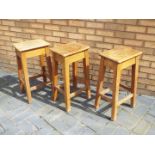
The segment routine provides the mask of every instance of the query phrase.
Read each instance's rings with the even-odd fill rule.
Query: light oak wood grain
[[[99,77],[98,81],[96,97],[95,104],[96,109],[99,108],[99,104],[101,99],[101,96],[107,101],[111,103],[112,105],[111,120],[113,120],[113,121],[117,119],[117,115],[118,107],[125,102],[130,99],[131,99],[131,107],[135,107],[136,101],[137,84],[138,80],[138,76],[139,60],[140,56],[142,53],[142,52],[135,50],[131,48],[118,48],[120,49],[115,49],[109,50],[100,54],[101,58],[100,62]],[[104,95],[111,89],[109,88],[108,88],[104,90],[103,87],[104,78],[105,70],[106,67],[113,69],[114,79],[113,77],[112,92],[112,99]],[[131,88],[128,87],[124,85],[120,84],[121,80],[121,74],[122,70],[127,68],[130,66],[132,66],[132,77]],[[120,86],[129,91],[132,94],[130,94],[124,98],[119,101],[119,90]]]
[[[37,49],[42,47],[46,47],[49,46],[49,43],[41,39],[37,39],[33,40],[29,40],[17,43],[14,43],[13,46],[20,52],[24,52],[30,50]]]
[[[47,83],[47,74],[45,68],[45,57],[47,61],[47,66],[49,70],[48,74],[49,72],[50,85],[52,81],[52,70],[51,72],[52,66],[50,56],[49,47],[49,43],[45,41],[40,39],[35,39],[37,40],[30,40],[18,43],[15,43],[14,46],[16,50],[17,63],[18,67],[18,75],[20,87],[20,91],[23,92],[24,92],[24,88],[26,91],[28,102],[29,103],[31,103],[32,99],[31,91],[43,87],[41,86],[45,86]],[[35,57],[38,56],[40,57],[40,64],[42,73],[38,75],[35,75],[31,77],[29,77],[27,62],[28,57],[29,58]],[[31,87],[30,84],[30,80],[33,79],[40,77],[41,75],[43,78],[43,83],[42,83],[39,85]],[[52,84],[51,87],[52,89]]]
[[[82,43],[73,43],[75,42],[72,43],[64,44],[57,46],[53,48],[51,48],[51,52],[52,51],[59,54],[60,55],[64,56],[65,57],[70,55],[77,54],[79,52],[84,51],[89,49],[89,46],[81,44]]]
[[[67,43],[69,44],[65,44],[57,46],[53,48],[51,48],[51,50],[53,54],[53,76],[54,74],[53,81],[53,101],[55,101],[56,100],[58,91],[64,95],[66,106],[66,110],[68,113],[71,109],[71,97],[73,97],[80,94],[82,92],[80,88],[80,90],[75,90],[75,91],[71,93],[70,90],[70,78],[69,65],[72,64],[73,72],[73,84],[74,88],[77,88],[78,70],[78,61],[81,60],[83,61],[84,68],[84,72],[85,84],[86,89],[81,89],[86,91],[88,99],[91,95],[90,89],[89,74],[89,51],[88,53],[89,46],[78,43]],[[64,91],[62,90],[58,84],[58,64],[59,62],[62,66],[63,77],[64,85]]]
[[[142,54],[142,52],[140,51],[138,51],[129,47],[126,47],[122,48],[117,48],[102,52],[101,55],[102,56],[118,63],[121,63],[125,61],[138,56]]]

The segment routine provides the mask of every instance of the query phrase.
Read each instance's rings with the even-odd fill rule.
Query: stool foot
[[[29,99],[28,102],[28,104],[31,104],[32,103],[32,99]]]
[[[118,109],[117,111],[118,107],[116,104],[117,103],[113,103],[116,105],[112,105],[112,109],[111,120],[114,121],[117,119],[117,113]]]
[[[69,108],[66,108],[66,112],[70,112],[71,111],[71,107],[67,107]]]
[[[111,121],[116,121],[116,118],[118,117],[115,117],[111,118]]]
[[[90,99],[91,97],[91,93],[90,89],[87,93],[87,99]]]
[[[136,104],[131,104],[131,108],[135,108],[136,106]]]
[[[55,98],[52,96],[51,100],[55,103],[56,102],[56,98]]]
[[[51,98],[52,101],[55,102],[56,102],[58,96],[58,92],[57,88],[52,88],[53,94]]]
[[[24,94],[25,93],[25,89],[24,85],[21,85],[21,83],[19,84],[20,94]]]
[[[99,109],[99,105],[95,105],[95,110],[98,110]]]

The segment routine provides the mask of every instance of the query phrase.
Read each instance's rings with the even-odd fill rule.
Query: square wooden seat
[[[88,52],[89,46],[78,43],[69,43],[67,44],[63,44],[55,47],[51,49],[53,56],[53,89],[53,100],[54,102],[57,98],[58,91],[64,95],[65,96],[66,110],[68,113],[71,109],[71,107],[70,98],[75,96],[76,95],[80,94],[83,90],[86,90],[87,96],[89,98],[91,94],[90,92],[89,73],[89,54]],[[80,60],[83,60],[84,69],[84,73],[85,87],[76,91],[72,93],[70,93],[70,80],[69,69],[69,65],[72,64],[73,70],[73,82],[74,88],[77,88],[77,82],[78,66],[78,62],[76,62]],[[60,89],[62,88],[58,85],[58,63],[62,64],[62,68],[64,85],[64,90]]]
[[[50,78],[50,82],[47,82],[47,76],[45,68],[45,57],[47,61],[47,65],[49,70],[49,74],[51,75],[51,61],[49,49],[49,43],[43,40],[39,39],[34,39],[36,40],[30,40],[18,43],[13,44],[16,50],[17,63],[18,67],[18,75],[20,86],[20,91],[23,92],[25,88],[26,90],[28,101],[30,103],[32,99],[31,92],[32,90],[36,90],[36,89],[48,84],[51,84],[51,80],[53,80]],[[42,69],[42,73],[41,74],[30,77],[29,78],[28,72],[27,59],[30,58],[35,57],[38,56],[40,57],[40,65]],[[41,77],[42,75],[43,79],[44,82],[36,86],[30,87],[30,81],[28,80],[36,78]],[[52,76],[48,76],[50,77]]]
[[[121,63],[133,58],[137,57],[137,56],[141,55],[142,52],[135,50],[129,47],[125,47],[123,48],[119,48],[113,49],[103,52],[99,55],[102,55],[100,56],[106,58],[117,63]]]
[[[142,52],[132,49],[133,48],[123,47],[125,48],[121,48],[109,50],[101,53],[100,56],[101,56],[99,74],[99,78],[98,82],[96,98],[95,105],[96,109],[99,108],[99,105],[101,97],[101,95],[104,99],[112,104],[112,114],[111,118],[112,120],[116,120],[117,112],[117,108],[126,101],[126,100],[131,99],[131,106],[134,107],[136,103],[136,96],[137,84],[138,74],[139,62],[139,58],[142,53]],[[104,78],[106,67],[110,67],[114,72],[113,71],[114,76],[112,89],[113,94],[112,95],[112,99],[105,95],[107,93],[112,90],[109,88],[105,89],[103,89]],[[131,66],[132,66],[132,75],[131,88],[128,88],[127,86],[120,84],[121,78],[121,74],[122,70],[130,66]],[[119,95],[119,86],[120,86],[126,89],[132,93],[119,101],[118,99]]]

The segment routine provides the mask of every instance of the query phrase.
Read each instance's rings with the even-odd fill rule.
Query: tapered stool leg
[[[114,70],[114,76],[113,83],[113,87],[112,102],[112,114],[111,118],[113,121],[116,120],[117,114],[118,105],[119,97],[119,91],[121,76],[121,72],[120,65],[117,65]]]
[[[69,69],[69,65],[64,59],[64,63],[62,64],[63,66],[63,70],[62,68],[63,73],[64,83],[64,93],[66,106],[66,110],[68,113],[71,109],[70,93],[70,82]]]
[[[52,62],[53,69],[52,73],[53,77],[52,79],[53,81],[53,89],[52,87],[53,93],[52,100],[55,101],[56,101],[58,95],[58,91],[56,87],[57,87],[58,83],[58,62],[57,61],[53,59]]]
[[[99,107],[99,106],[101,98],[100,92],[101,92],[103,88],[104,78],[106,67],[104,65],[104,60],[105,59],[101,58],[100,63],[99,76],[98,81],[96,94],[95,107],[97,110]]]
[[[24,85],[22,77],[23,72],[22,68],[22,64],[21,59],[18,55],[17,57],[16,55],[17,59],[18,73],[19,84],[20,88],[20,92],[23,93],[24,93]]]
[[[53,90],[53,83],[52,85],[53,80],[53,76],[52,72],[53,68],[52,61],[53,61],[53,57],[50,55],[49,48],[44,49],[46,50],[46,55],[45,53],[46,58],[47,66],[49,74],[49,79],[51,83],[50,86],[51,86],[51,90]],[[46,76],[46,75],[45,74],[45,76]],[[47,77],[46,78],[47,80]]]
[[[85,51],[85,58],[83,59],[84,73],[84,77],[85,75],[84,79],[86,88],[87,98],[90,98],[91,96],[90,86],[89,73],[89,55],[88,51]]]
[[[132,67],[132,73],[131,88],[131,92],[133,95],[133,97],[131,99],[131,107],[135,107],[136,103],[136,99],[137,89],[137,85],[138,81],[137,83],[138,78],[138,74],[139,64],[139,57],[136,58],[136,62]]]
[[[73,85],[76,90],[77,88],[77,78],[78,74],[77,76],[78,72],[78,62],[74,62],[72,65],[73,71]]]
[[[31,93],[30,84],[28,73],[28,70],[27,61],[24,55],[22,55],[21,58],[23,71],[25,82],[25,87],[28,100],[28,103],[31,103],[32,99]]]
[[[47,82],[46,75],[45,62],[45,56],[41,55],[40,58],[40,64],[42,72],[43,77],[43,81],[46,82]]]

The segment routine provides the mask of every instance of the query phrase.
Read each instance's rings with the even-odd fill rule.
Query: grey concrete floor
[[[100,108],[97,112],[94,108],[95,94],[95,89],[96,88],[92,87],[92,99],[87,100],[84,92],[79,96],[72,98],[72,108],[71,112],[67,113],[65,111],[65,105],[63,96],[59,95],[57,102],[53,103],[51,100],[51,95],[52,93],[49,87],[46,87],[42,89],[37,91],[33,91],[32,95],[33,97],[32,104],[27,104],[27,102],[25,94],[19,94],[19,88],[17,74],[0,71],[0,135],[26,135],[24,134],[32,135],[57,135],[61,134],[78,135],[119,135],[144,134],[148,134],[152,135],[155,134],[155,97],[147,96],[143,95],[141,96],[137,96],[137,104],[135,108],[130,108],[129,103],[120,106],[118,113],[118,118],[114,123],[110,119],[111,112],[111,108],[106,102],[102,100]],[[120,98],[126,95],[125,91],[120,93]]]

